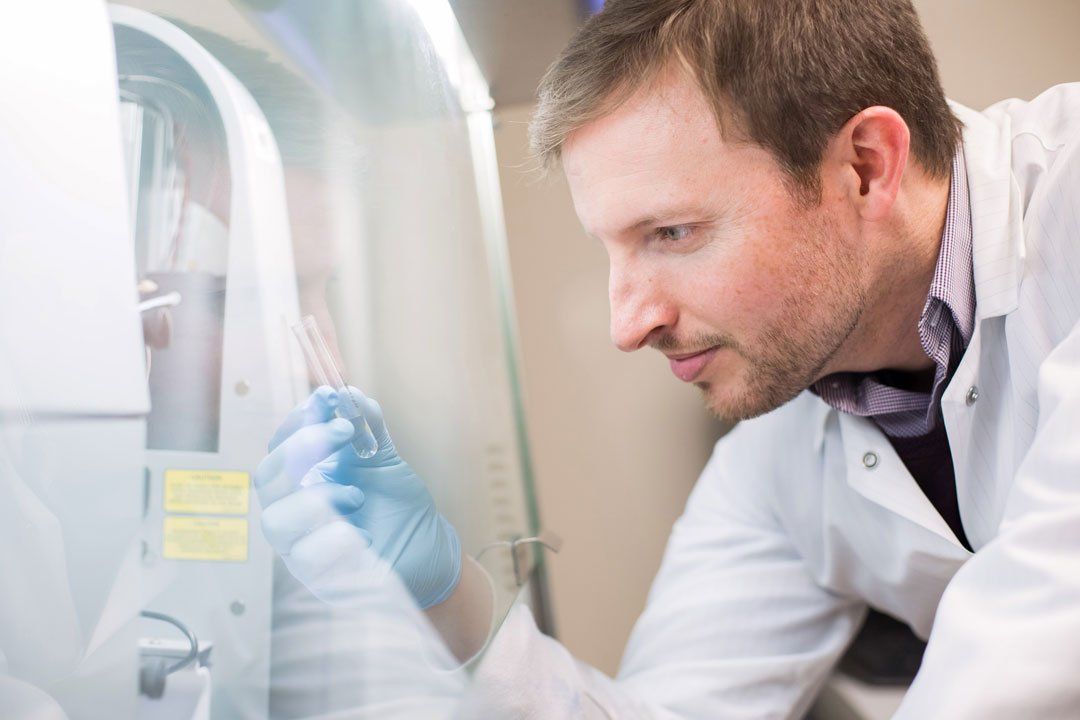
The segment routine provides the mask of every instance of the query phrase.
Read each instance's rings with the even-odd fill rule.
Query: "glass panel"
[[[537,533],[516,378],[513,323],[487,90],[445,0],[394,0],[246,3],[145,0],[113,11],[124,144],[152,405],[148,423],[141,571],[140,717],[163,717],[177,707],[208,708],[210,717],[300,717],[337,712],[375,717],[438,717],[450,714],[469,683],[461,662],[422,610],[447,588],[423,586],[432,552],[408,547],[413,535],[449,530],[423,519],[387,534],[387,498],[407,507],[425,487],[459,539],[463,554],[479,559],[495,592],[495,626],[514,602],[530,603],[543,619],[537,545],[509,545]],[[327,515],[288,541],[284,563],[260,530],[267,493],[252,492],[250,478],[266,455],[267,443],[293,437],[277,428],[315,386],[290,326],[311,315],[343,377],[379,401],[398,452],[422,481],[395,478],[388,489],[357,481],[366,504],[353,515],[327,499],[336,527],[352,533],[340,557],[317,553],[315,574],[305,570],[301,542],[322,532]],[[281,471],[300,482],[270,502],[330,480],[347,485],[364,464],[348,447],[314,472]],[[318,461],[291,449],[282,463]],[[359,536],[373,548],[349,546]],[[408,500],[393,494],[410,487]]]
[[[162,305],[144,313],[144,332],[152,410],[147,421],[148,449],[217,452],[219,444],[221,371],[226,277],[228,261],[229,168],[224,129],[211,94],[197,72],[169,46],[133,28],[116,28],[117,63],[125,157],[134,216],[132,225],[140,294],[144,301],[159,301]]]

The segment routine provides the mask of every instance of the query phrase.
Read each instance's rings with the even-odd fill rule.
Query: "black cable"
[[[165,675],[169,675],[190,665],[198,657],[198,641],[195,635],[188,627],[178,620],[168,615],[151,611],[145,610],[141,612],[141,616],[150,619],[158,620],[172,625],[179,629],[185,636],[191,645],[188,654],[178,662],[165,670]]]

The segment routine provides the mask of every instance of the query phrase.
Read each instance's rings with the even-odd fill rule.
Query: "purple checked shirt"
[[[826,402],[839,411],[871,418],[888,438],[920,487],[963,544],[969,546],[959,516],[952,459],[940,411],[941,396],[973,334],[975,306],[972,248],[971,214],[963,152],[961,148],[954,156],[949,195],[939,254],[929,292],[917,327],[922,347],[935,366],[932,388],[929,393],[902,389],[889,383],[896,373],[838,373],[824,377],[810,388]]]

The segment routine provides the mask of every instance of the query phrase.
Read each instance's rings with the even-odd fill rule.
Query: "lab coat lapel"
[[[962,359],[942,397],[942,410],[955,469],[959,507],[966,534],[976,549],[987,543],[997,530],[1004,494],[1002,489],[1014,464],[1008,455],[1012,446],[1008,434],[1011,397],[1004,324],[1001,317],[1017,309],[1024,259],[1023,209],[1020,190],[1013,174],[1010,117],[1003,113],[994,119],[955,104],[953,110],[964,123],[964,146],[971,210],[976,307],[975,330]]]
[[[893,512],[959,546],[959,542],[950,528],[926,497],[904,465],[889,441],[875,424],[866,418],[844,413],[838,413],[842,449],[848,485],[865,498]]]

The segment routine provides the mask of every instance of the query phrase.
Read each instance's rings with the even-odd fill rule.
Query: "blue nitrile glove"
[[[256,470],[254,482],[262,507],[263,532],[291,572],[318,597],[328,602],[347,601],[351,593],[360,592],[369,575],[388,565],[396,572],[421,608],[427,608],[446,600],[457,586],[461,570],[460,542],[454,528],[438,511],[424,483],[399,456],[387,431],[380,406],[354,389],[380,447],[373,457],[362,460],[348,443],[354,431],[350,422],[334,417],[338,394],[324,385],[287,416],[269,444],[269,453]],[[373,561],[372,549],[383,562]],[[313,472],[304,486],[300,481]]]

